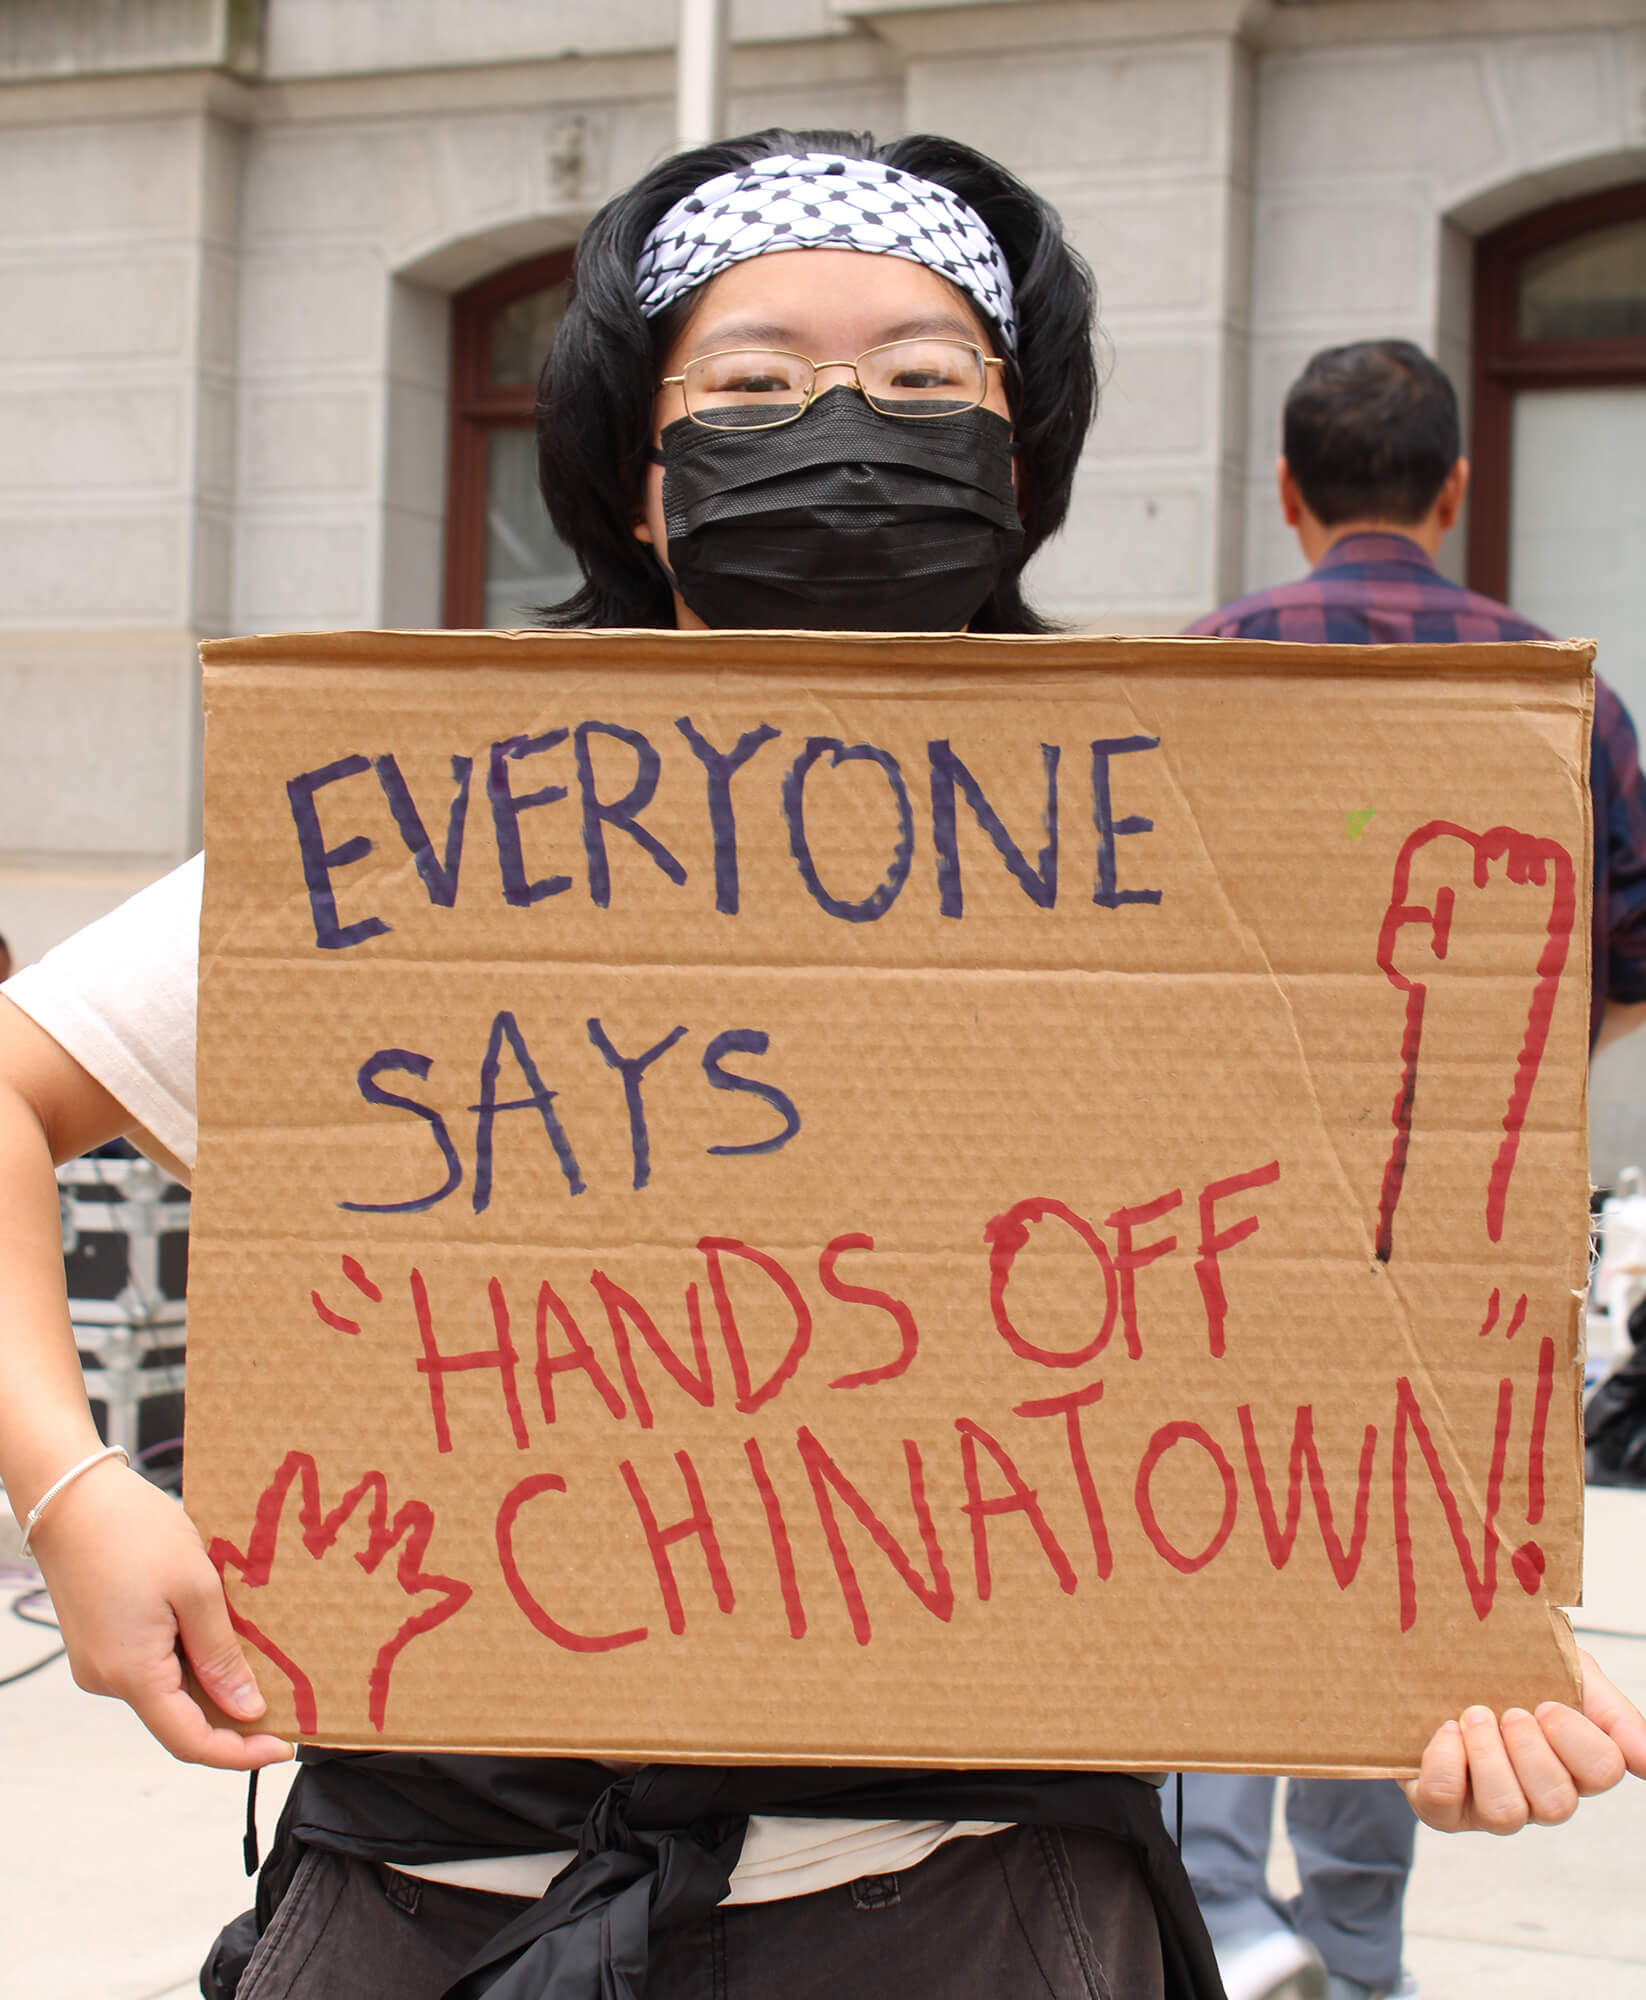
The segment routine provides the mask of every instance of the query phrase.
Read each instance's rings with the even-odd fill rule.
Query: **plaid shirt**
[[[1551,635],[1501,604],[1447,580],[1411,538],[1390,531],[1355,534],[1335,544],[1307,578],[1244,597],[1188,627],[1193,635],[1340,644],[1413,643],[1546,639]],[[1597,674],[1590,759],[1595,831],[1591,1046],[1609,999],[1630,1004],[1646,1000],[1646,788],[1642,784],[1635,728],[1617,694]]]

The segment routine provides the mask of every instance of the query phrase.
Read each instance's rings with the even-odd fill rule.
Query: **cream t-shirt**
[[[0,991],[74,1057],[136,1120],[135,1142],[185,1179],[196,1158],[195,1037],[203,857],[197,856],[13,976]],[[949,1839],[1001,1832],[1002,1823],[798,1818],[752,1816],[726,1902],[737,1904],[780,1900],[911,1868]],[[502,1894],[536,1898],[573,1858],[564,1852],[411,1867],[400,1872]]]

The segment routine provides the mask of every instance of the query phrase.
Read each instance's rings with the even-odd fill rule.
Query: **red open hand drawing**
[[[298,1732],[312,1735],[319,1725],[315,1681],[295,1656],[326,1660],[325,1680],[338,1708],[356,1711],[363,1687],[371,1727],[383,1730],[391,1675],[398,1656],[412,1640],[456,1615],[473,1593],[470,1583],[421,1570],[435,1520],[430,1505],[420,1500],[403,1501],[391,1517],[385,1474],[365,1472],[329,1511],[322,1511],[319,1476],[313,1456],[295,1449],[288,1453],[258,1501],[252,1532],[243,1551],[222,1535],[211,1541],[208,1555],[223,1576],[234,1630],[285,1673],[292,1686]],[[352,1563],[379,1583],[375,1590],[330,1558],[351,1521],[355,1529]],[[353,1663],[337,1664],[338,1633],[342,1629],[364,1632],[365,1655]],[[392,1573],[383,1565],[392,1551],[399,1551]],[[394,1629],[379,1642],[378,1635],[395,1619]],[[381,1616],[374,1620],[368,1607],[375,1600]]]
[[[1420,1070],[1434,1071],[1441,1061],[1478,1060],[1484,1050],[1427,1050],[1423,1039],[1430,983],[1452,950],[1461,899],[1486,890],[1495,879],[1541,892],[1541,934],[1527,941],[1524,1027],[1511,1076],[1506,1083],[1501,1133],[1483,1193],[1487,1234],[1493,1243],[1501,1241],[1505,1210],[1524,1123],[1545,1050],[1554,1003],[1575,920],[1576,878],[1571,855],[1560,844],[1499,825],[1480,834],[1438,819],[1412,832],[1400,850],[1377,946],[1377,962],[1389,980],[1406,995],[1400,1081],[1393,1104],[1394,1136],[1381,1188],[1376,1248],[1380,1260],[1391,1258],[1395,1215],[1406,1174]],[[1414,865],[1422,858],[1430,886],[1420,891],[1413,888]],[[1507,970],[1498,949],[1496,962],[1482,968],[1501,974]],[[1500,941],[1486,938],[1489,951]]]

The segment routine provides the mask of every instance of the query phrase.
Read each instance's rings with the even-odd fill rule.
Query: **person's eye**
[[[789,362],[779,355],[756,352],[730,352],[699,364],[695,372],[695,387],[700,394],[748,399],[795,395],[803,364]]]
[[[970,393],[975,385],[976,367],[972,351],[955,343],[934,340],[909,342],[883,351],[872,360],[871,374],[878,376],[883,393],[909,396]]]

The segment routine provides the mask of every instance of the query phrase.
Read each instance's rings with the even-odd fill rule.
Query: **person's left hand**
[[[1497,1718],[1485,1707],[1471,1707],[1460,1720],[1444,1723],[1425,1749],[1418,1778],[1402,1782],[1414,1811],[1426,1824],[1444,1832],[1477,1831],[1511,1835],[1529,1823],[1553,1825],[1570,1818],[1581,1799],[1613,1788],[1627,1772],[1646,1779],[1646,1717],[1604,1676],[1591,1656],[1580,1650],[1582,1710],[1553,1701],[1542,1704],[1535,1714],[1513,1708]]]

